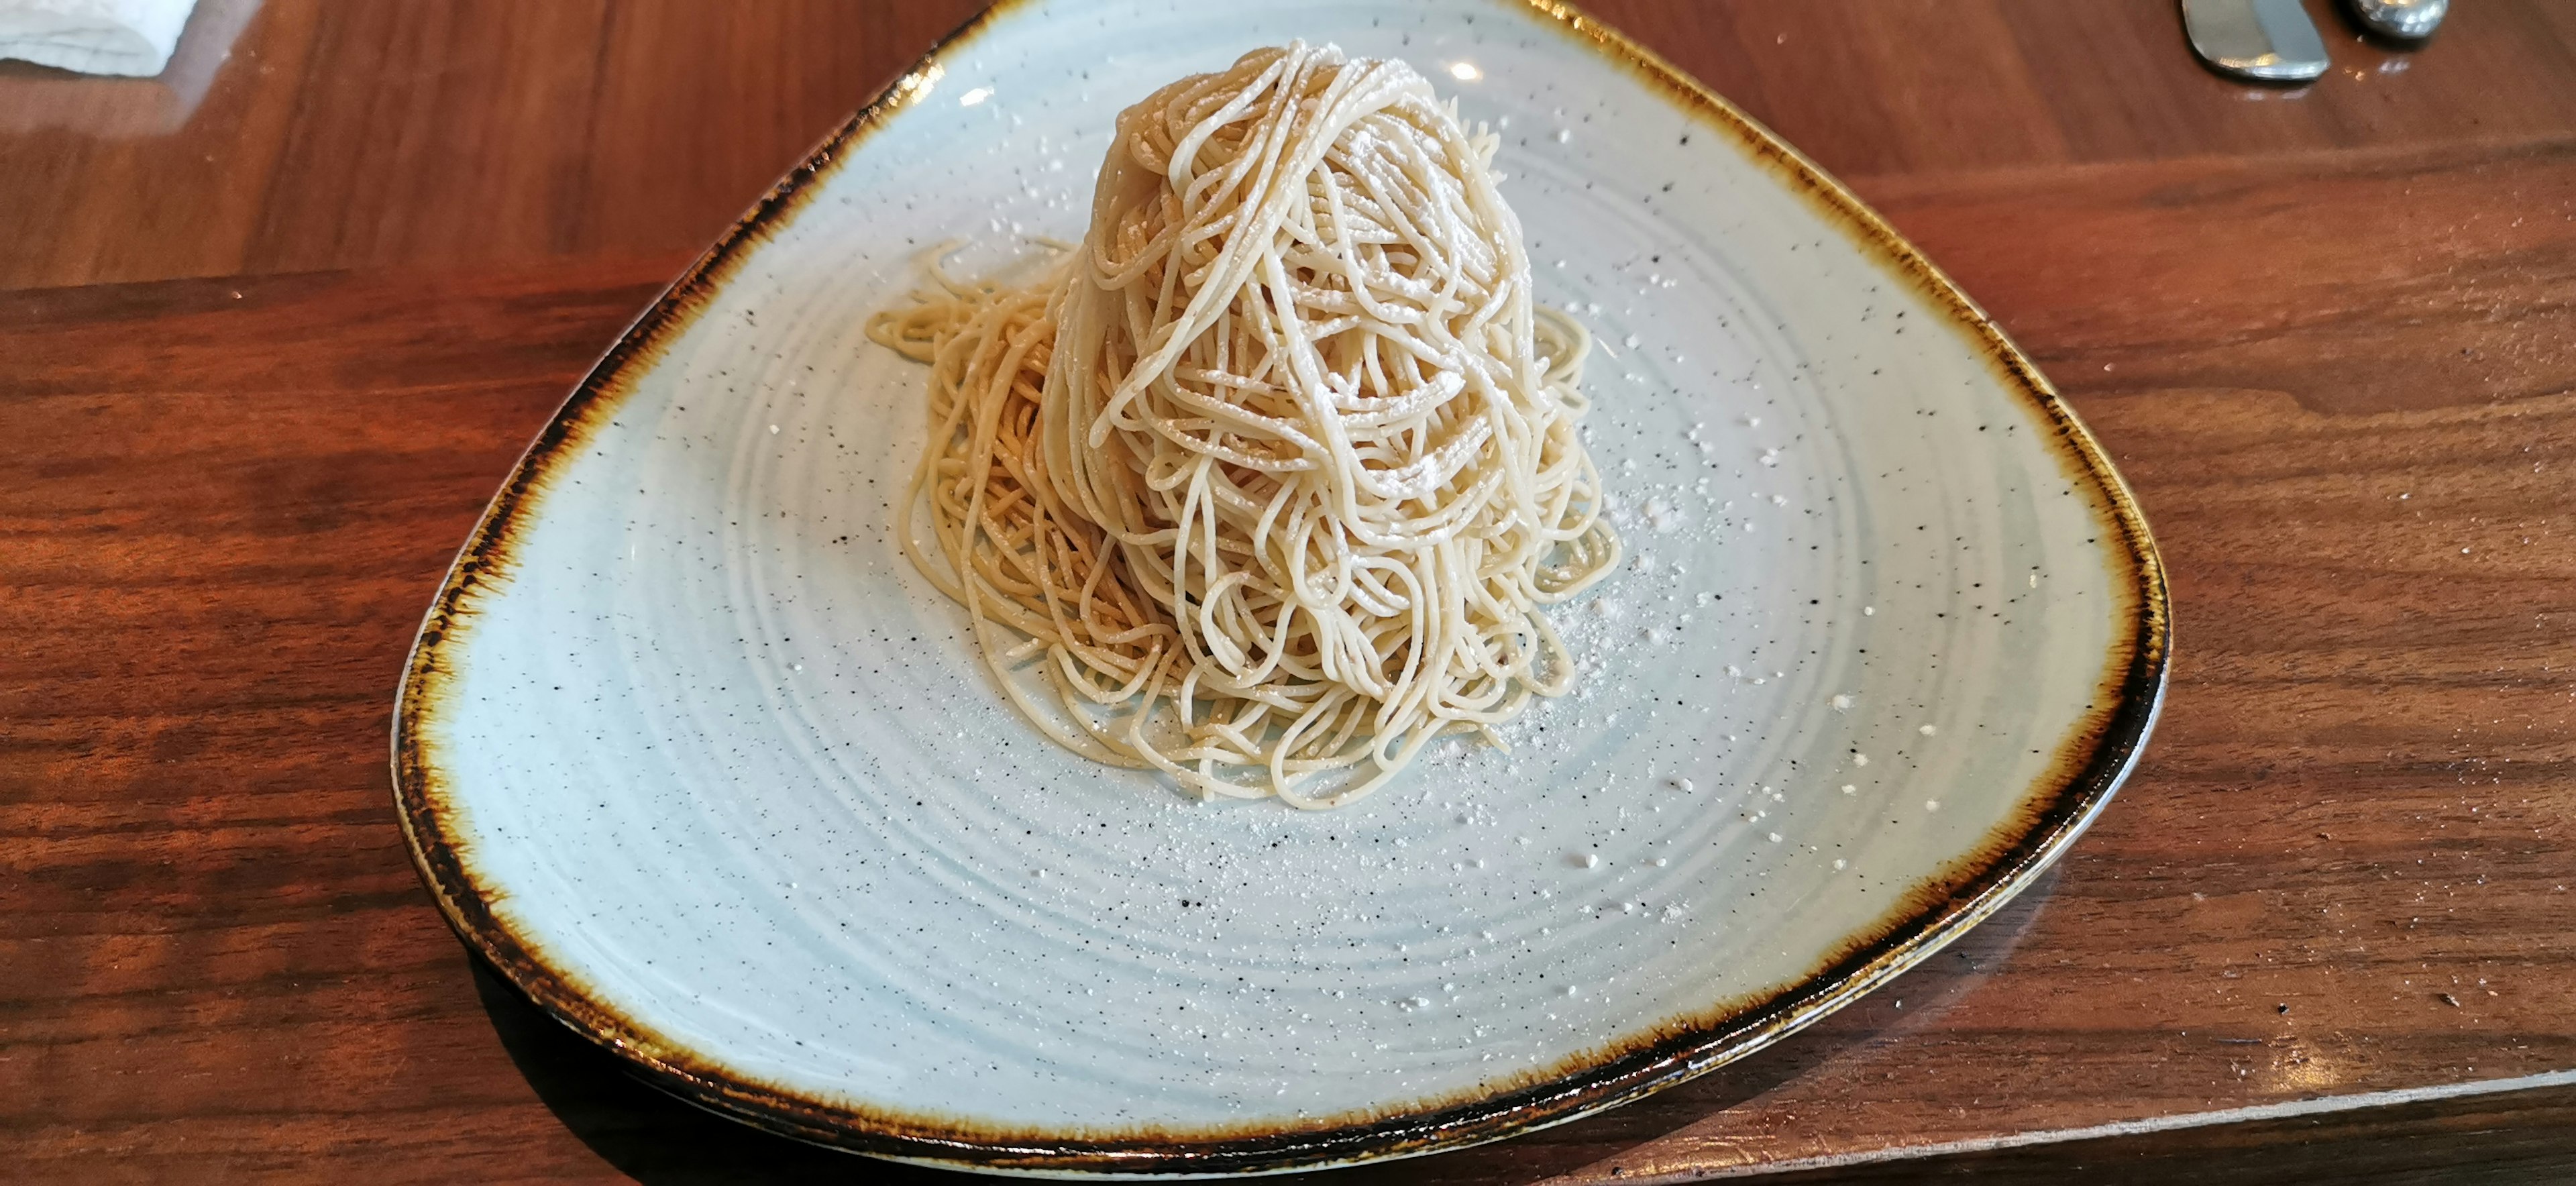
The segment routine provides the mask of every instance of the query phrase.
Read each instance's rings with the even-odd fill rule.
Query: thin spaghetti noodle
[[[960,282],[932,264],[936,287],[868,324],[874,339],[929,365],[930,438],[897,527],[916,566],[968,610],[979,648],[1011,701],[1059,743],[1102,762],[1157,768],[1202,795],[1281,798],[1302,809],[1339,806],[1382,786],[1439,734],[1484,733],[1570,686],[1576,667],[1540,608],[1586,589],[1618,563],[1598,472],[1576,431],[1587,332],[1570,318],[1535,307],[1520,226],[1494,186],[1491,134],[1471,135],[1410,66],[1297,44],[1249,53],[1226,71],[1180,79],[1122,114],[1096,189],[1090,231],[1028,286]],[[939,557],[934,562],[912,528],[925,507]]]

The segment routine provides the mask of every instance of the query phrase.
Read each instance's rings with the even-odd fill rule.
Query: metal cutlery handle
[[[2271,82],[2301,82],[2316,79],[2330,65],[2323,40],[2298,0],[2180,0],[2186,31],[2195,53],[2212,69],[2232,77]]]
[[[2447,14],[2449,0],[2345,0],[2345,7],[2357,24],[2370,33],[2402,42],[2419,42],[2430,37]]]

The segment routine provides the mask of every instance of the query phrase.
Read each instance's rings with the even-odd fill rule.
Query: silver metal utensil
[[[2305,82],[2321,76],[2330,65],[2323,40],[2298,0],[2180,0],[2186,31],[2195,53],[2212,69],[2233,77],[2270,82]]]
[[[2401,42],[2420,42],[2430,37],[2447,14],[2449,0],[2345,0],[2345,6],[2355,22],[2367,32]]]

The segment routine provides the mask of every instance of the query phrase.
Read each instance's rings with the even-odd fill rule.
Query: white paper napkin
[[[158,75],[168,61],[196,0],[0,0],[0,58],[15,58],[84,73],[135,76]]]

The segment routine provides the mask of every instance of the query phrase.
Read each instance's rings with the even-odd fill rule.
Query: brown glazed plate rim
[[[476,592],[500,584],[512,564],[513,528],[530,517],[554,467],[579,448],[661,350],[695,319],[749,251],[794,217],[813,184],[875,129],[920,98],[956,46],[1034,6],[1025,0],[1004,0],[951,33],[812,152],[656,300],[584,379],[514,468],[453,564],[415,640],[396,704],[392,770],[401,821],[418,870],[455,931],[537,1005],[576,1032],[622,1057],[640,1077],[691,1102],[776,1134],[877,1156],[980,1171],[1149,1177],[1281,1172],[1464,1147],[1579,1118],[1671,1087],[1795,1032],[1920,962],[2005,904],[2068,848],[2106,804],[2138,758],[2161,704],[2168,666],[2169,608],[2163,565],[2134,498],[2101,449],[2032,364],[1952,282],[1838,182],[1752,119],[1626,36],[1557,0],[1493,0],[1538,14],[1542,24],[1629,72],[1702,124],[1725,134],[1809,201],[1859,248],[1911,282],[1981,345],[2003,386],[2021,396],[2071,472],[2089,481],[2117,578],[2131,585],[2134,621],[2105,666],[2109,711],[2065,746],[2050,774],[2025,791],[2017,819],[1987,837],[1971,857],[1926,881],[1880,928],[1792,986],[1760,999],[1728,1003],[1606,1054],[1595,1052],[1509,1087],[1390,1114],[1333,1118],[1291,1131],[1162,1132],[1094,1138],[988,1131],[952,1118],[859,1111],[748,1080],[636,1023],[499,921],[446,826],[441,782],[423,735]]]

